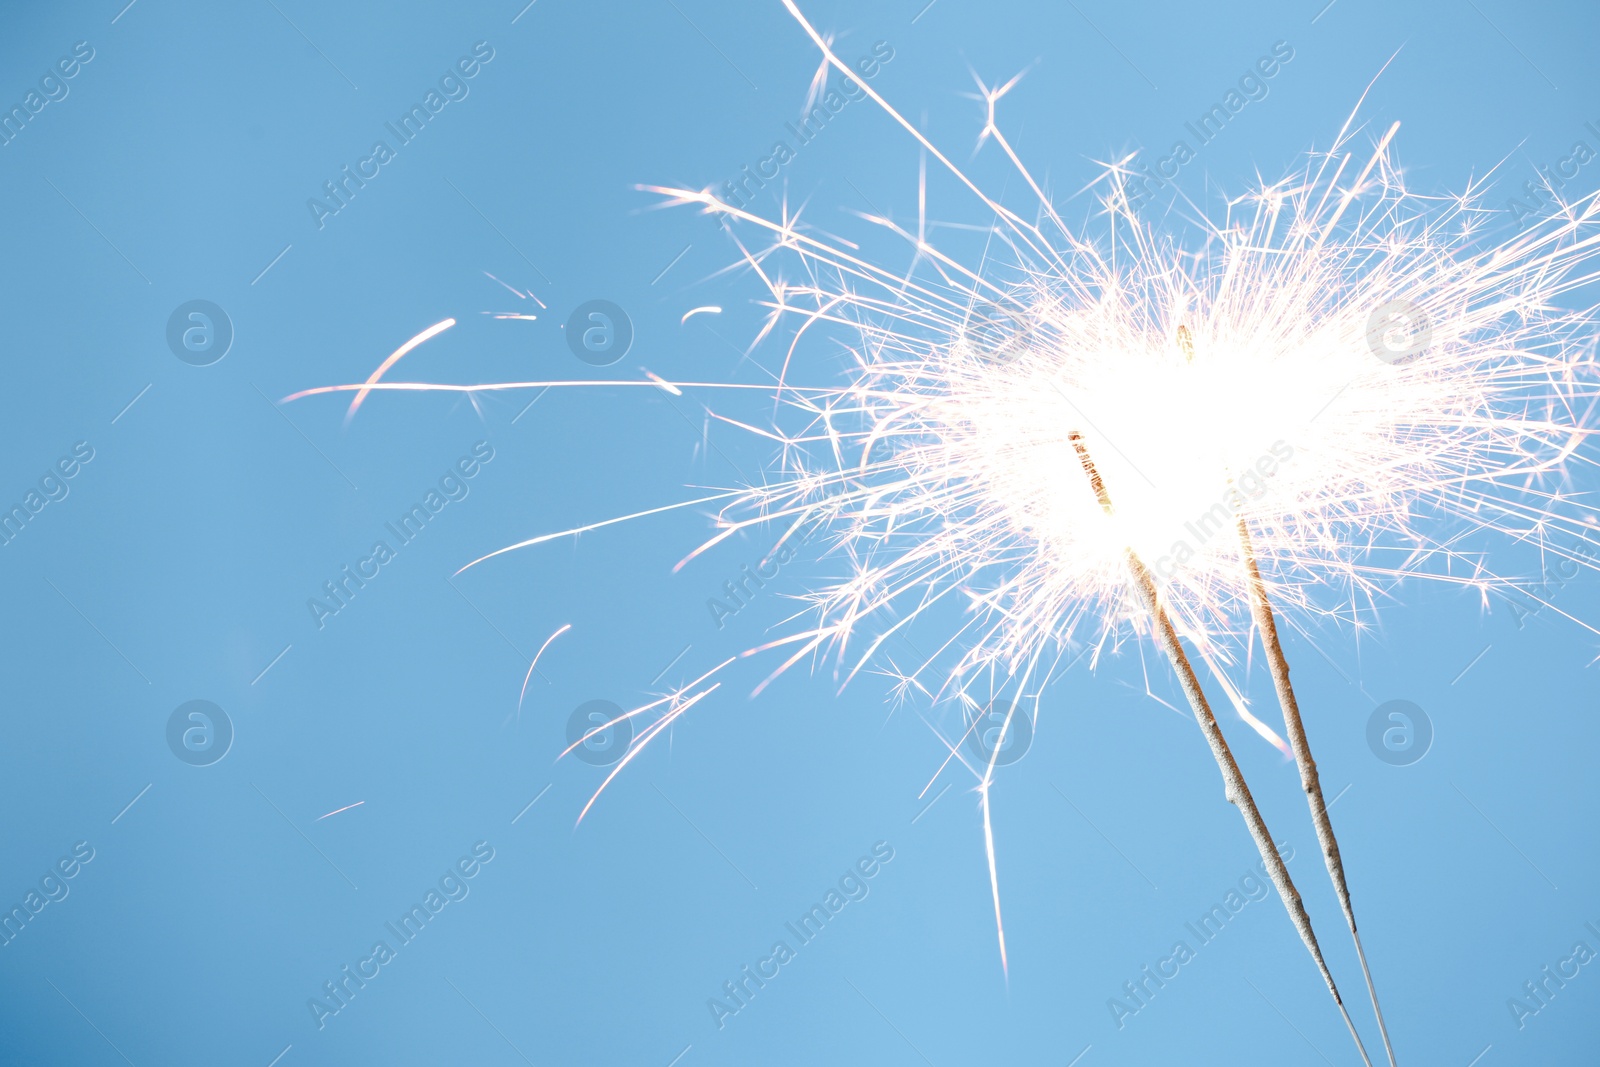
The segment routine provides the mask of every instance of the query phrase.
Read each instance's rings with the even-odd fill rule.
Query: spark
[[[566,623],[548,637],[536,653],[531,662],[520,691],[517,709],[518,721],[528,685],[540,659],[547,648],[559,637],[573,628],[571,623]]]
[[[483,271],[484,275],[503,287],[520,299],[527,299],[529,294],[524,293],[511,286],[488,271]]]
[[[565,380],[489,383],[473,385],[415,382],[386,382],[370,381],[359,384],[343,384],[310,388],[286,396],[280,403],[287,403],[312,396],[355,391],[364,395],[372,392],[397,391],[476,393],[554,388],[590,388],[614,387],[621,388],[637,387],[660,388],[659,380],[597,380],[579,381]],[[678,382],[676,386],[683,388],[772,392],[770,385],[717,382]],[[828,389],[816,388],[808,391],[820,395],[827,393]]]
[[[682,396],[684,392],[675,385],[647,370],[644,371],[647,378],[659,385],[662,390],[674,396]]]
[[[710,305],[693,308],[684,314],[680,320],[680,324],[686,323],[689,318],[697,314],[705,313],[714,314],[721,314],[723,310],[720,306]]]
[[[316,821],[320,821],[335,815],[352,809],[356,807],[364,805],[364,800],[340,808],[318,817]]]
[[[358,390],[347,411],[344,422],[347,428],[363,401],[380,378],[403,357],[423,343],[455,325],[457,320],[449,318],[430,327],[413,337],[389,355],[368,378],[364,387]]]
[[[594,727],[560,753],[560,758],[565,756],[590,738],[622,722],[661,709],[660,716],[640,733],[623,756],[610,771],[580,812],[577,822],[581,823],[604,791],[623,769],[642,753],[650,741],[665,731],[685,712],[718,689],[722,683],[714,683],[696,692],[690,691],[727,666],[733,659],[727,659],[697,678],[675,689],[666,696],[621,714],[605,723]]]
[[[581,526],[557,533],[540,536],[489,553],[465,565],[450,576],[457,577],[466,570],[497,556],[522,548],[567,536],[575,536],[586,532],[658,514],[719,500],[725,500],[738,495],[738,491],[733,490],[692,500],[675,503]]]

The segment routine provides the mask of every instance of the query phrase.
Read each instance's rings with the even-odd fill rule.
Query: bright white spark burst
[[[860,88],[991,212],[999,254],[965,265],[927,240],[925,214],[912,234],[885,217],[867,219],[904,237],[915,255],[909,272],[890,271],[788,212],[766,219],[705,191],[649,187],[761,236],[738,247],[771,298],[763,339],[789,331],[774,383],[543,382],[469,386],[377,382],[396,357],[364,384],[306,391],[489,390],[554,386],[766,390],[785,414],[767,429],[723,418],[775,442],[781,456],[767,480],[678,505],[720,504],[719,532],[695,554],[743,530],[776,523],[787,541],[819,526],[848,573],[807,595],[813,621],[758,649],[786,652],[774,675],[820,653],[835,656],[848,677],[885,659],[889,637],[951,605],[938,653],[898,676],[902,693],[917,690],[975,709],[1008,692],[1028,714],[1062,658],[1149,627],[1130,587],[1125,551],[1131,547],[1157,572],[1166,606],[1256,732],[1283,747],[1227,678],[1249,629],[1236,517],[1244,518],[1279,611],[1360,621],[1400,578],[1432,577],[1488,590],[1509,585],[1459,545],[1485,529],[1588,564],[1577,548],[1600,540],[1570,486],[1597,397],[1591,312],[1562,308],[1562,300],[1596,279],[1597,199],[1590,195],[1524,233],[1494,244],[1478,183],[1458,198],[1432,199],[1409,192],[1390,153],[1395,127],[1361,150],[1351,121],[1295,175],[1227,205],[1190,245],[1156,235],[1128,206],[1126,160],[1105,169],[1094,240],[1068,226],[995,123],[995,104],[1016,81],[985,94],[989,115],[979,140],[996,142],[1031,190],[1037,206],[1024,215],[993,200],[866,83]],[[846,384],[819,386],[791,382],[802,339],[816,326],[856,338]],[[731,659],[668,695],[624,714],[648,722],[606,783],[718,683],[711,680]],[[973,770],[982,804],[991,880],[999,900],[989,808],[994,759]],[[1080,434],[1115,506],[1102,510],[1068,435]],[[851,73],[790,0],[784,2],[833,67]],[[661,508],[525,541],[504,551],[668,510]],[[775,263],[797,268],[804,281],[786,281]]]

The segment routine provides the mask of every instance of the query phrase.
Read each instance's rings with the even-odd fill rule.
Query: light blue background
[[[592,698],[628,704],[759,642],[800,590],[838,566],[806,551],[762,599],[718,631],[704,601],[772,543],[753,536],[670,570],[711,528],[692,511],[518,552],[446,581],[467,560],[512,542],[759,476],[767,445],[706,420],[696,400],[642,391],[554,391],[517,419],[530,396],[376,395],[345,430],[340,399],[273,402],[306,386],[359,381],[407,337],[450,315],[461,321],[390,377],[463,382],[587,377],[761,380],[740,358],[761,320],[752,278],[715,274],[736,252],[707,219],[636,190],[637,183],[712,185],[763,157],[798,110],[817,55],[776,0],[439,4],[113,3],[11,6],[0,39],[0,99],[8,107],[80,39],[96,56],[0,155],[7,223],[0,283],[6,325],[0,492],[8,507],[80,439],[96,456],[0,555],[6,687],[0,899],[8,908],[80,839],[96,856],[0,956],[7,1064],[635,1064],[1099,1064],[1357,1062],[1336,1014],[1276,900],[1251,905],[1120,1032],[1105,1005],[1256,861],[1194,725],[1147,699],[1137,650],[1053,683],[1033,747],[992,793],[1012,966],[1000,972],[972,782],[950,771],[917,799],[943,757],[924,703],[889,713],[887,679],[868,674],[840,695],[828,670],[792,672],[756,701],[745,696],[774,661],[749,662],[621,777],[580,828],[573,821],[603,772],[558,755],[571,709]],[[1590,965],[1519,1032],[1505,1002],[1600,923],[1593,637],[1547,610],[1525,623],[1466,592],[1418,585],[1400,589],[1373,633],[1329,629],[1288,649],[1334,810],[1368,948],[1403,1064],[1590,1064],[1600,1043],[1600,965]],[[1364,112],[1373,130],[1404,120],[1396,152],[1418,190],[1447,194],[1503,160],[1510,187],[1562,156],[1600,112],[1593,4],[1340,0],[1313,22],[1321,4],[895,3],[806,5],[848,58],[887,40],[896,54],[873,84],[964,161],[983,121],[968,65],[992,84],[1038,62],[1001,108],[1007,132],[1075,217],[1098,160],[1167,144],[1279,39],[1296,57],[1179,179],[1195,199],[1279,174],[1332,136],[1382,64],[1400,50]],[[852,104],[784,173],[817,226],[860,239],[859,209],[915,219],[917,153],[902,132],[865,104]],[[1364,1000],[1290,765],[1223,716],[1356,1013]],[[705,1004],[880,839],[896,852],[856,901],[720,1031]],[[496,52],[469,87],[320,231],[304,205],[480,39]],[[321,631],[305,603],[480,439],[496,458]],[[496,856],[410,946],[320,1031],[306,1004],[480,839]],[[562,342],[566,315],[596,296],[627,308],[638,335],[625,361],[593,373]],[[1368,714],[1392,697],[1421,704],[1437,730],[1431,753],[1409,768],[1380,763],[1364,741]],[[178,361],[163,339],[168,314],[195,297],[221,304],[237,331],[227,358],[202,369]],[[163,733],[173,708],[193,698],[221,704],[237,731],[226,759],[200,769],[174,759]],[[1586,574],[1553,594],[1562,611],[1600,620],[1595,578]],[[1484,539],[1497,570],[1537,579],[1536,556]],[[975,205],[938,182],[933,217],[981,224]],[[820,342],[802,354],[809,382],[839,374],[839,350]],[[549,649],[514,719],[528,657],[562,623],[573,627]],[[991,146],[972,168],[997,187],[1005,171]],[[536,293],[548,312],[516,299],[483,273]],[[1154,690],[1176,703],[1175,685],[1151,657]],[[538,312],[537,323],[493,320],[493,311]],[[727,313],[677,321],[702,303]]]

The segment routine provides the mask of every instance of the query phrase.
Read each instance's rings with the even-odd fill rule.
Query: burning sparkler
[[[772,312],[761,336],[797,323],[772,383],[636,381],[528,382],[473,386],[379,380],[421,336],[362,383],[300,392],[466,391],[559,387],[761,391],[799,422],[764,428],[717,416],[778,443],[782,457],[767,481],[531,539],[487,556],[681,507],[719,506],[719,531],[696,554],[755,525],[778,524],[785,540],[822,527],[849,573],[808,595],[815,622],[749,652],[785,651],[773,676],[817,653],[832,652],[853,678],[894,635],[950,605],[967,617],[904,682],[971,709],[1006,691],[1033,705],[1062,656],[1088,642],[1098,653],[1130,628],[1149,632],[1170,662],[1289,913],[1361,1047],[1305,913],[1202,689],[1185,640],[1256,732],[1295,757],[1333,884],[1377,1006],[1337,846],[1277,629],[1318,613],[1354,615],[1402,577],[1429,577],[1489,590],[1503,581],[1456,546],[1461,529],[1500,532],[1587,564],[1565,544],[1597,542],[1588,513],[1562,491],[1590,425],[1597,392],[1588,314],[1561,311],[1559,300],[1595,279],[1597,200],[1592,196],[1501,244],[1484,240],[1475,184],[1462,197],[1433,202],[1408,192],[1391,157],[1392,126],[1369,152],[1356,152],[1354,118],[1295,176],[1228,205],[1197,248],[1159,239],[1131,213],[1122,163],[1108,166],[1100,192],[1105,237],[1092,242],[1067,225],[1004,136],[994,110],[1014,82],[985,92],[988,115],[981,137],[1003,150],[1038,202],[1037,223],[989,196],[868,84],[859,88],[991,212],[1010,265],[971,267],[889,218],[869,218],[907,240],[916,259],[900,274],[809,228],[787,210],[772,220],[701,190],[651,188],[672,203],[695,205],[766,243],[738,245]],[[1287,743],[1251,713],[1227,673],[1251,628],[1260,635],[1285,721]],[[802,338],[814,327],[853,335],[855,364],[845,385],[796,384],[792,373]],[[687,685],[620,717],[647,723],[607,783],[678,717],[716,689],[722,663]],[[977,777],[1002,961],[1006,954],[989,801],[1003,735]],[[851,73],[793,2],[783,2],[832,67]],[[803,268],[804,282],[787,282],[767,264],[780,255]]]
[[[1221,772],[1226,799],[1239,809],[1292,921],[1310,953],[1368,1067],[1370,1062],[1324,958],[1304,905],[1216,719],[1183,646],[1162,604],[1159,589],[1148,568],[1132,548],[1127,548],[1124,555],[1138,601],[1150,617],[1158,643],[1179,675],[1180,683]],[[1067,434],[1095,496],[1107,517],[1115,513],[1111,497],[1080,434],[1074,431]],[[1303,747],[1303,730],[1297,735]],[[1372,998],[1376,1010],[1377,1000],[1375,991]]]

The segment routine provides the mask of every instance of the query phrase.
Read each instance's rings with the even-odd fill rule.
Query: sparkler
[[[1181,685],[1223,776],[1225,798],[1239,809],[1292,921],[1317,966],[1367,1067],[1372,1065],[1324,959],[1304,905],[1216,719],[1181,642],[1161,602],[1158,587],[1147,567],[1131,547],[1124,554],[1137,598],[1151,619],[1158,642],[1178,674]],[[1111,498],[1080,434],[1074,431],[1067,434],[1102,510],[1109,516],[1115,513]],[[1301,729],[1296,755],[1304,748],[1304,735]],[[1309,752],[1301,767],[1309,766]],[[1323,823],[1317,824],[1320,840]],[[1269,607],[1266,624],[1271,625]],[[1354,933],[1353,914],[1349,922]],[[1337,856],[1336,843],[1331,854]],[[1372,995],[1376,1010],[1376,991]],[[1265,605],[1264,592],[1259,602]]]
[[[1289,675],[1289,668],[1278,634],[1273,611],[1256,560],[1246,519],[1240,517],[1237,529],[1248,589],[1251,614],[1262,641],[1275,689],[1285,721],[1303,790],[1306,794],[1321,851],[1355,947],[1388,1059],[1393,1066],[1395,1058],[1387,1027],[1359,934],[1339,848]]]
[[[1169,660],[1293,922],[1361,1047],[1305,913],[1201,687],[1184,640],[1218,680],[1241,719],[1295,758],[1327,866],[1377,1009],[1377,999],[1277,627],[1326,616],[1360,627],[1374,602],[1401,578],[1443,579],[1487,593],[1508,584],[1460,544],[1473,531],[1500,533],[1590,566],[1569,544],[1597,544],[1593,513],[1567,493],[1564,481],[1590,428],[1597,393],[1589,314],[1561,311],[1560,300],[1595,280],[1597,199],[1591,195],[1502,244],[1487,240],[1478,182],[1460,197],[1432,201],[1408,192],[1391,154],[1397,123],[1366,154],[1355,151],[1354,115],[1301,172],[1226,206],[1196,248],[1157,238],[1134,214],[1125,191],[1129,160],[1108,164],[1098,195],[1104,236],[1091,242],[1066,223],[1001,131],[995,109],[1017,79],[984,93],[988,116],[979,139],[1003,151],[1037,201],[1036,222],[991,197],[867,83],[860,89],[989,212],[1005,262],[968,266],[927,238],[925,170],[915,234],[886,217],[866,217],[909,243],[914,263],[902,274],[807,226],[787,207],[773,220],[703,190],[650,187],[673,203],[697,206],[727,222],[771,314],[757,341],[798,322],[772,382],[551,381],[469,385],[380,381],[411,345],[362,383],[299,392],[460,391],[561,387],[770,394],[800,425],[761,427],[720,414],[715,419],[775,442],[782,455],[768,480],[532,538],[484,557],[683,507],[718,506],[718,532],[688,558],[756,525],[777,524],[784,540],[821,526],[849,573],[807,595],[816,621],[747,653],[787,652],[773,676],[817,653],[833,652],[850,681],[898,634],[950,606],[967,615],[900,685],[970,709],[1007,690],[1033,705],[1062,657],[1087,641],[1098,655],[1130,628],[1149,631]],[[1252,714],[1229,675],[1240,630],[1259,632],[1288,733],[1287,744]],[[674,720],[716,689],[728,661],[620,718],[648,721],[607,783]],[[844,386],[797,384],[790,375],[812,330],[853,335],[854,365]],[[1006,949],[989,802],[999,744],[977,780],[1002,964]],[[851,73],[793,2],[783,2],[832,68]],[[789,282],[772,264],[797,263],[805,277]]]

